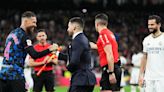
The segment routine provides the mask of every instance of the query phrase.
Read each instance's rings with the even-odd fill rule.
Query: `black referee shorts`
[[[120,91],[120,87],[121,77],[121,71],[122,73],[120,65],[120,61],[116,64],[114,64],[114,72],[116,77],[117,83],[115,84],[111,84],[109,80],[109,74],[107,73],[108,65],[107,65],[103,67],[102,68],[102,76],[100,82],[100,89],[103,90],[109,90],[116,91]]]

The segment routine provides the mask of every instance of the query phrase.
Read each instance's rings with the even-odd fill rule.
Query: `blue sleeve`
[[[60,60],[64,60],[67,64],[68,55],[64,53],[61,53],[60,51],[58,58]]]
[[[32,58],[36,59],[44,56],[50,53],[52,52],[50,51],[49,50],[49,49],[39,52],[36,51],[32,45],[32,41],[27,37],[26,36],[22,38],[22,44],[25,50]]]

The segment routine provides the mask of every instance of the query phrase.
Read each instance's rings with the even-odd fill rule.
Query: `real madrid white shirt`
[[[144,79],[147,80],[164,80],[164,33],[161,34],[161,35],[155,38],[153,38],[152,34],[151,34],[144,39],[143,42],[143,52],[146,52],[147,54],[147,62],[146,66],[145,75]]]

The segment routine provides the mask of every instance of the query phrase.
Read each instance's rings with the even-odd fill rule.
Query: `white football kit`
[[[164,33],[161,34],[161,35],[155,38],[153,38],[152,34],[151,34],[144,39],[143,44],[143,52],[147,53],[147,62],[145,72],[144,78],[145,82],[145,92],[164,92]]]

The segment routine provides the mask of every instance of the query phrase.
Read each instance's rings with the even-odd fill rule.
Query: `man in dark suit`
[[[72,36],[72,40],[71,44],[68,49],[68,63],[67,68],[72,74],[71,81],[70,85],[69,92],[92,92],[96,83],[96,79],[94,74],[92,73],[91,68],[91,58],[90,47],[89,42],[87,38],[84,34],[83,32],[84,24],[83,20],[79,17],[74,17],[69,20],[68,26],[68,30],[67,30],[69,35]],[[59,57],[58,58],[59,60],[63,60],[67,61],[67,56],[61,53],[59,53]]]

